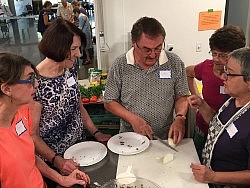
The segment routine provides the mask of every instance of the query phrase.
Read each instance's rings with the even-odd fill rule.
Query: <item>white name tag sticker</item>
[[[165,78],[166,79],[170,79],[171,77],[171,70],[160,70],[159,73],[159,78],[164,79]]]
[[[70,87],[74,85],[75,83],[76,85],[76,82],[74,78],[72,77],[71,77],[67,79],[67,83],[68,87]]]
[[[19,136],[27,130],[25,126],[22,121],[23,120],[19,121],[16,125],[16,132],[18,136]]]
[[[229,125],[226,129],[228,134],[229,134],[230,138],[232,138],[238,131],[238,130],[234,124],[233,123]]]
[[[225,94],[224,87],[225,86],[220,86],[220,94]]]

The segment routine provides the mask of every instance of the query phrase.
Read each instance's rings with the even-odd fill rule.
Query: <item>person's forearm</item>
[[[44,158],[51,162],[52,159],[55,155],[54,151],[47,146],[47,145],[40,136],[40,126],[39,128],[41,113],[42,105],[39,103],[35,101],[34,101],[29,104],[30,112],[32,119],[32,128],[31,135],[33,139],[34,145],[35,143],[35,148],[36,152]]]
[[[98,130],[96,126],[95,126],[88,113],[86,109],[84,108],[82,103],[80,103],[80,107],[81,115],[83,122],[83,123],[85,127],[92,136],[97,130]]]
[[[206,123],[209,124],[209,123],[212,119],[215,114],[215,111],[205,102],[206,101],[202,99],[202,103],[198,110],[199,110],[199,112],[202,116]]]
[[[56,154],[43,140],[40,136],[34,135],[32,135],[32,136],[35,146],[36,153],[38,154],[47,160],[52,163],[52,160],[53,158]]]
[[[46,177],[51,180],[58,183],[59,184],[63,183],[62,182],[62,175],[61,175],[56,171],[50,168],[42,159],[37,156],[36,157],[36,165],[39,170],[44,177]]]
[[[176,115],[179,114],[186,116],[188,109],[188,107],[187,96],[178,96],[176,100],[175,107],[175,111]]]
[[[133,118],[135,115],[135,114],[129,111],[124,107],[122,105],[115,101],[111,101],[111,102],[104,103],[104,106],[106,110],[117,116],[121,118],[125,121],[131,124],[131,122]]]
[[[48,15],[44,15],[43,18],[45,27],[46,26],[50,25],[49,24],[49,20]]]
[[[193,65],[186,67],[186,71],[188,84],[189,89],[192,95],[193,94],[200,96],[196,83],[195,78],[195,66]]]
[[[193,95],[194,94],[200,96],[200,94],[197,87],[196,82],[194,78],[195,77],[187,77],[188,84],[190,93]]]
[[[215,172],[215,174],[213,180],[209,183],[218,184],[224,184],[235,185],[240,184],[249,185],[250,183],[250,171],[248,170],[244,170],[246,171],[227,172]]]

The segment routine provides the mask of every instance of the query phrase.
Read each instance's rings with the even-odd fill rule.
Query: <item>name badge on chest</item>
[[[159,78],[162,79],[170,79],[171,77],[171,70],[160,70],[159,73]]]
[[[68,87],[70,87],[74,85],[75,83],[76,85],[76,82],[73,76],[71,76],[71,77],[67,79],[67,83]]]
[[[21,119],[17,124],[16,122],[16,132],[18,136],[19,136],[27,130],[25,126],[22,121]]]
[[[229,137],[232,138],[238,131],[238,130],[234,124],[235,123],[231,123],[226,129],[228,134],[229,134]]]

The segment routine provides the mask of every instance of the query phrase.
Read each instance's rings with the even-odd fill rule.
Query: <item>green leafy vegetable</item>
[[[81,98],[91,98],[91,96],[95,96],[100,97],[102,95],[102,91],[105,90],[105,86],[103,85],[94,86],[87,88],[83,87],[85,86],[79,85],[80,90]]]

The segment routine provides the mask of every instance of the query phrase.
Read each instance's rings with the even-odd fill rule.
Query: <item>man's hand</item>
[[[134,119],[129,123],[131,124],[134,131],[134,132],[147,136],[151,139],[153,139],[153,132],[151,126],[149,125],[148,124],[144,119],[136,115],[132,118]]]
[[[99,132],[94,135],[94,136],[97,141],[102,142],[107,142],[111,137],[112,136],[108,134],[104,134],[100,132]]]
[[[181,140],[182,140],[185,134],[185,119],[181,117],[177,116],[171,125],[170,128],[168,135],[168,138],[173,138],[173,141],[175,145],[179,144]]]

